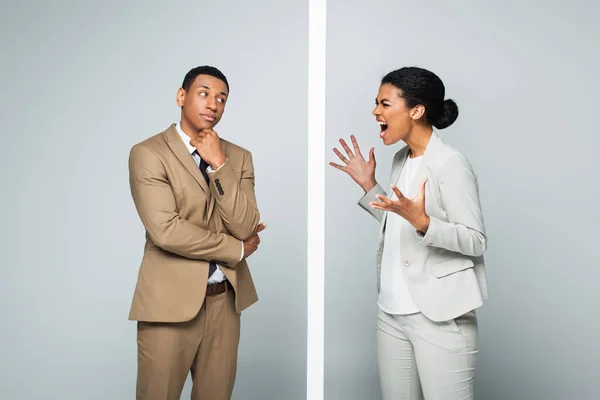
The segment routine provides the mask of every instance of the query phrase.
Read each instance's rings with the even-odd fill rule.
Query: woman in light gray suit
[[[476,360],[478,327],[475,309],[481,306],[488,294],[483,257],[486,246],[486,237],[479,197],[477,177],[470,163],[461,153],[442,141],[434,129],[443,129],[451,125],[458,117],[458,108],[454,100],[445,100],[445,87],[439,77],[425,69],[410,67],[389,72],[382,80],[373,112],[381,128],[380,137],[385,145],[393,145],[401,141],[407,144],[396,153],[393,161],[389,193],[376,182],[374,148],[370,150],[368,160],[364,160],[355,137],[351,137],[353,150],[340,138],[347,157],[338,150],[333,150],[345,165],[330,164],[349,174],[366,192],[358,203],[380,222],[379,244],[376,257],[378,290],[377,350],[381,389],[383,400],[418,399],[437,400],[473,399],[473,385]]]

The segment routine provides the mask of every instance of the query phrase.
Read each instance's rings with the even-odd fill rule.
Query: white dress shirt
[[[176,125],[177,131],[190,154],[199,168],[201,158],[196,151],[197,149],[189,143],[191,138],[182,131],[179,121]],[[219,283],[227,279],[226,278],[221,269],[223,267],[217,264],[217,268],[214,273],[210,276],[208,280],[208,284],[212,284]],[[240,262],[243,258],[244,254],[244,249],[243,242],[240,241],[241,245],[241,253]],[[208,175],[215,172],[210,165],[207,169]]]
[[[381,270],[380,291],[378,299],[378,304],[380,309],[388,314],[403,315],[416,313],[420,311],[413,301],[408,290],[404,277],[403,264],[402,262],[403,258],[400,248],[401,234],[401,229],[415,230],[404,218],[393,212],[388,212],[386,226],[384,247],[381,264]],[[407,195],[412,182],[422,159],[422,157],[407,158],[396,185],[402,194]],[[395,193],[391,190],[390,200],[397,200]]]

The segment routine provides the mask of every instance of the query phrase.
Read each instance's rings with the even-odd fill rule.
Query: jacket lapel
[[[388,189],[388,198],[393,194],[390,190],[392,185],[396,185],[398,179],[404,167],[409,150],[408,145],[398,152],[393,161],[390,181]]]
[[[406,146],[398,151],[393,159],[392,168],[389,185],[386,189],[387,196],[389,199],[392,194],[391,186],[396,184],[397,181],[405,164],[407,155],[409,150],[408,146]],[[387,220],[388,213],[384,212],[381,224],[380,232],[384,232]]]
[[[182,141],[175,127],[174,123],[166,130],[166,137],[168,145],[179,160],[188,171],[195,179],[204,191],[208,195],[210,191],[206,182],[200,170],[197,166],[191,155]]]
[[[421,183],[428,175],[428,171],[430,163],[434,160],[439,147],[442,143],[440,138],[435,131],[434,131],[426,148],[421,161],[413,179],[410,185],[408,193],[404,193],[404,195],[410,198],[413,198],[419,195],[419,191]]]

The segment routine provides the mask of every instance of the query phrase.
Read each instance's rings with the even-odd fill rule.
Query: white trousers
[[[474,400],[474,377],[476,360],[478,327],[476,312],[472,311],[456,319],[439,323],[430,320],[420,313],[408,315],[391,315],[379,310],[377,324],[377,350],[382,400]]]

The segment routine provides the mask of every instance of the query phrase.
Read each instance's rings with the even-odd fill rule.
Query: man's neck
[[[182,118],[179,123],[182,131],[183,132],[191,139],[195,138],[199,133],[200,132],[195,132],[195,130]]]

